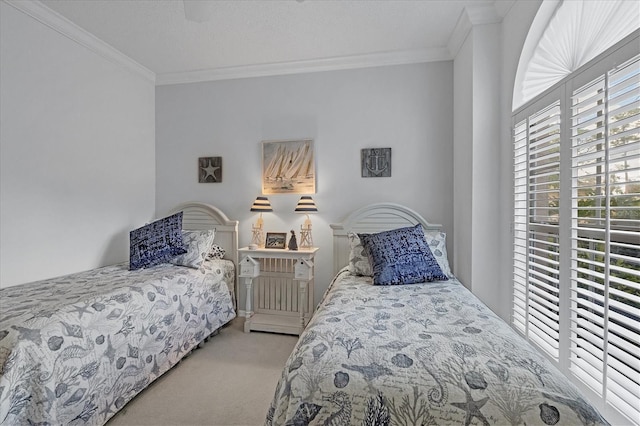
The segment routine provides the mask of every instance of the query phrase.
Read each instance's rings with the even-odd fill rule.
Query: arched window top
[[[635,30],[640,26],[640,7],[637,0],[549,0],[543,2],[533,22],[524,46],[517,70],[513,98],[513,106],[514,110],[544,91]]]

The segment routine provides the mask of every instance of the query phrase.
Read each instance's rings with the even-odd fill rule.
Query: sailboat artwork
[[[287,193],[300,194],[315,194],[315,174],[313,140],[290,140],[286,141],[263,141],[263,160],[262,193],[267,194]]]

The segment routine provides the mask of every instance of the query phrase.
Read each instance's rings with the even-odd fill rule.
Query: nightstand
[[[245,318],[244,331],[249,332],[253,330],[299,335],[309,321],[314,311],[313,301],[314,297],[314,260],[318,248],[302,249],[296,251],[276,249],[259,249],[251,250],[245,247],[238,250],[239,265],[238,270],[239,282],[244,281],[246,292]]]

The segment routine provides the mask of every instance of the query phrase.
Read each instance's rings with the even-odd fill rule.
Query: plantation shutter
[[[512,323],[522,334],[527,334],[527,233],[527,119],[515,125],[514,130],[514,234],[513,252],[514,256],[514,270]]]
[[[555,102],[532,114],[515,126],[514,133],[515,152],[514,161],[515,194],[514,231],[514,299],[513,324],[557,361],[559,354],[559,209],[560,161],[560,101]]]
[[[570,325],[570,371],[614,408],[636,421],[640,418],[640,153],[640,57],[636,57],[573,91],[571,101],[572,179]]]

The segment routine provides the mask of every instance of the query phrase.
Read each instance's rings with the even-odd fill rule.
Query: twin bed
[[[547,424],[607,424],[600,414],[556,368],[448,273],[444,235],[413,210],[394,204],[375,204],[353,212],[342,224],[333,225],[335,277],[286,363],[266,418],[266,425],[328,425]],[[235,316],[237,247],[237,224],[213,206],[190,202],[174,210],[183,212],[183,230],[216,229],[215,243],[226,249],[226,260],[206,260],[198,270],[166,264],[131,272],[125,263],[52,279],[0,290],[3,307],[0,317],[0,424],[103,424],[132,398]],[[429,247],[450,279],[409,285],[373,286],[359,247],[354,246],[353,233],[375,233],[420,224],[429,238]]]
[[[372,277],[355,274],[359,255],[349,243],[349,232],[372,233],[421,224],[425,235],[439,234],[439,226],[430,224],[412,210],[393,204],[375,204],[354,212],[341,225],[333,225],[335,277],[318,308],[287,361],[267,415],[266,425],[462,425],[607,424],[596,409],[589,404],[572,384],[534,348],[526,342],[451,275],[448,280],[406,285],[381,286],[372,284]],[[432,238],[430,245],[432,251],[446,256],[438,242]]]
[[[32,424],[103,424],[136,395],[234,317],[236,296],[235,273],[238,222],[229,220],[226,215],[213,206],[199,203],[188,203],[178,207],[174,212],[183,211],[183,230],[199,230],[216,229],[214,243],[226,251],[225,259],[204,260],[198,269],[164,263],[150,268],[130,271],[128,262],[0,290],[2,305],[0,316],[0,425]]]

